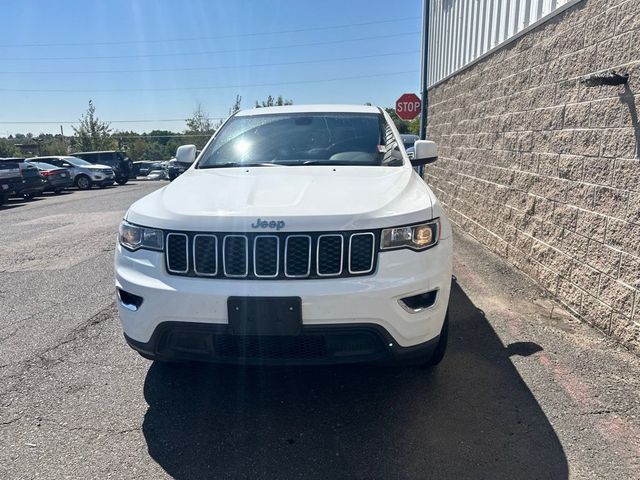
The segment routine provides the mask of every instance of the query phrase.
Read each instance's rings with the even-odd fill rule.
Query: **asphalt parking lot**
[[[164,184],[135,182],[122,187],[78,192],[26,202],[13,201],[0,211],[0,478],[307,478],[422,478],[543,479],[584,478],[613,479],[640,478],[640,359],[553,305],[531,282],[467,237],[456,233],[450,347],[444,362],[435,371],[361,366],[322,368],[254,368],[164,365],[145,361],[124,344],[114,304],[112,266],[116,227],[127,207],[138,198]]]

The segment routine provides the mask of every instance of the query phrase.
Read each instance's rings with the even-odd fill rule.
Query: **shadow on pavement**
[[[149,406],[142,427],[151,457],[171,475],[179,479],[206,478],[413,478],[560,479],[569,477],[567,463],[562,447],[550,423],[509,359],[509,355],[528,355],[541,349],[536,344],[513,344],[505,349],[482,313],[454,281],[451,305],[451,329],[449,350],[442,364],[435,370],[357,366],[325,368],[287,368],[183,367],[154,363],[148,371],[143,393]]]

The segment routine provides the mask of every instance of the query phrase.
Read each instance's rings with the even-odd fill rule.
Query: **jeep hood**
[[[321,231],[366,229],[402,225],[426,220],[433,217],[433,195],[428,187],[411,168],[403,167],[321,166],[280,166],[251,168],[226,168],[202,170],[191,169],[167,186],[152,193],[133,204],[127,214],[126,219],[135,224],[166,229],[201,231],[270,231],[274,228],[252,228],[257,219],[286,223],[282,231]]]

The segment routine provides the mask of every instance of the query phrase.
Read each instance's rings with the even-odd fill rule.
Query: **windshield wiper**
[[[358,166],[362,165],[369,166],[373,166],[373,164],[363,164],[350,161],[346,160],[307,160],[302,163],[294,165],[301,166],[309,165],[332,166]]]
[[[228,168],[247,167],[269,167],[282,166],[274,163],[266,162],[245,163],[241,162],[228,162],[224,163],[199,166],[198,169]]]

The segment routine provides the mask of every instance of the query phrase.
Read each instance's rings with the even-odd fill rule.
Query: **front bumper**
[[[183,330],[183,326],[206,329],[204,336],[226,335],[228,322],[227,301],[230,296],[264,297],[295,296],[302,298],[303,336],[318,328],[324,329],[357,328],[363,332],[367,331],[387,346],[383,353],[387,355],[395,349],[423,346],[438,337],[445,319],[451,286],[451,237],[444,239],[434,248],[421,252],[398,250],[379,253],[377,271],[373,275],[360,277],[310,280],[242,280],[195,278],[169,275],[165,272],[163,253],[143,250],[130,252],[118,245],[115,258],[116,288],[143,298],[143,302],[135,312],[118,302],[120,317],[125,335],[134,348],[149,353],[150,349],[157,353],[166,332]],[[402,306],[399,299],[434,290],[438,292],[435,302],[431,307],[417,312],[409,311]]]
[[[167,361],[201,361],[219,363],[258,365],[280,365],[294,363],[300,365],[319,365],[364,362],[409,361],[430,358],[438,345],[439,337],[411,347],[402,347],[396,344],[388,332],[380,326],[368,324],[334,325],[316,325],[304,326],[301,333],[295,336],[245,336],[235,335],[224,325],[178,322],[164,322],[157,327],[149,342],[138,342],[124,334],[130,347],[149,358]]]

